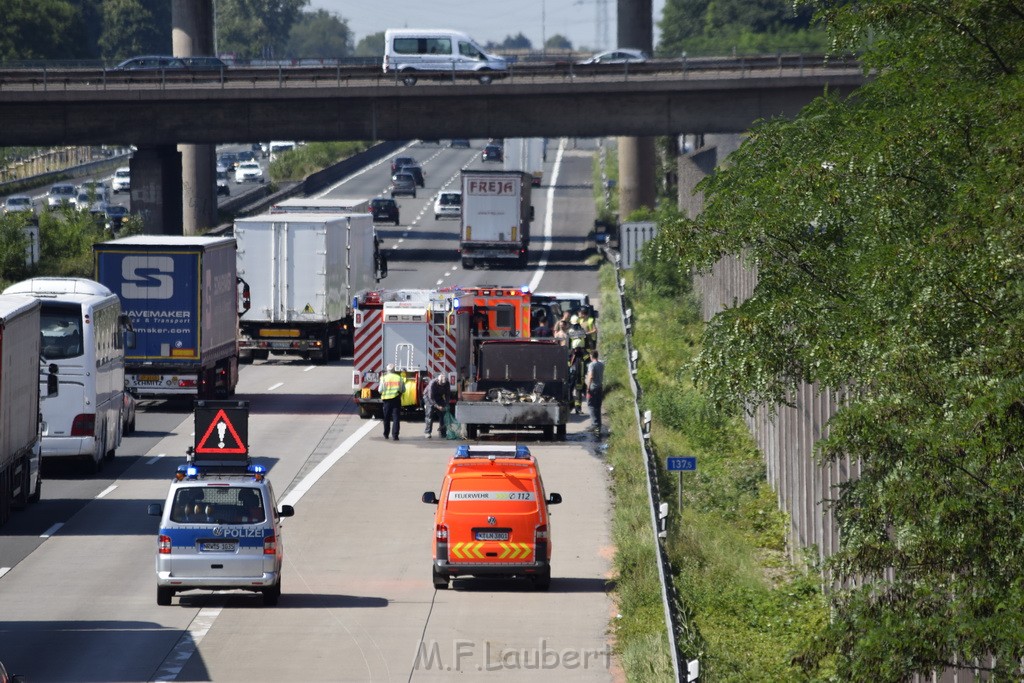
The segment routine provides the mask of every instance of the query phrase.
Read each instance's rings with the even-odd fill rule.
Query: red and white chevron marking
[[[357,391],[363,388],[376,388],[383,369],[383,309],[377,308],[356,311],[354,317],[353,385],[353,389]]]

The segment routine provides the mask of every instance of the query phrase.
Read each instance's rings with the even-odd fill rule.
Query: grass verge
[[[643,394],[641,409],[653,412],[652,441],[660,467],[659,486],[671,508],[667,542],[677,589],[684,598],[691,621],[689,628],[700,648],[701,681],[806,681],[792,661],[800,647],[820,631],[828,615],[817,572],[790,564],[785,549],[787,518],[777,507],[775,494],[766,482],[764,463],[741,419],[714,411],[690,380],[688,365],[698,348],[703,327],[696,301],[689,292],[671,294],[635,284],[632,272],[626,272],[626,288],[635,323],[633,342],[639,353],[638,378]],[[613,469],[616,596],[620,615],[613,626],[617,651],[628,681],[666,681],[672,678],[671,657],[664,620],[647,497],[644,464],[631,403],[615,272],[609,264],[601,270],[602,306],[601,348],[606,364],[606,409],[611,430],[606,457]],[[683,474],[683,511],[677,511],[679,476],[664,471],[665,457],[685,455],[698,457],[698,472]]]

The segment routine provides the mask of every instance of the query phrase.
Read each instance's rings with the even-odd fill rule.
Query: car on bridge
[[[183,71],[187,69],[185,62],[180,58],[171,56],[151,55],[133,57],[125,60],[116,65],[112,70],[115,71]]]
[[[627,48],[621,48],[598,53],[587,59],[581,60],[576,63],[579,65],[606,64],[644,63],[649,59],[646,53],[640,50]]]

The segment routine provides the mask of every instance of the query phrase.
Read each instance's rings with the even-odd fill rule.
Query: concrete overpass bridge
[[[758,119],[792,116],[826,89],[846,95],[865,81],[859,64],[772,57],[759,60],[716,60],[711,63],[668,61],[585,70],[573,65],[544,64],[514,69],[508,78],[483,87],[470,79],[445,78],[407,87],[373,69],[311,68],[234,68],[206,73],[156,73],[142,76],[83,69],[0,72],[0,146],[126,144],[137,145],[132,174],[146,191],[132,194],[133,210],[146,209],[160,224],[146,227],[154,232],[181,232],[181,207],[177,201],[163,201],[181,195],[181,159],[176,144],[214,144],[282,139],[314,141],[474,137],[553,137],[640,136],[744,132]],[[194,188],[196,201],[212,201],[213,182]]]

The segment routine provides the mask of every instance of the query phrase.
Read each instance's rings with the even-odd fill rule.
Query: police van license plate
[[[200,552],[234,552],[238,543],[235,542],[200,542]]]
[[[480,541],[507,541],[509,538],[509,531],[475,531],[475,540]]]

